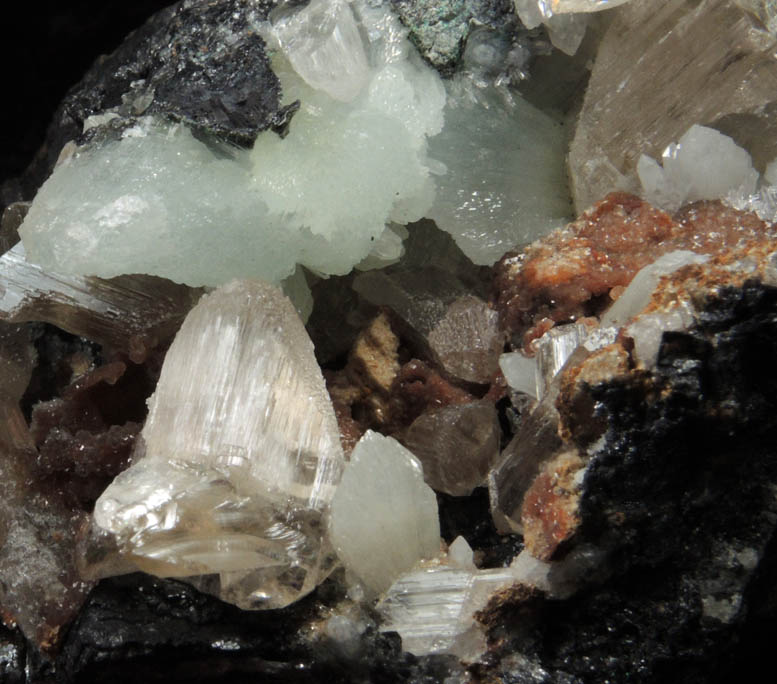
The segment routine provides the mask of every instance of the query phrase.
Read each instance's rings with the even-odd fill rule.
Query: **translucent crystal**
[[[151,276],[123,276],[108,280],[50,272],[27,260],[23,244],[19,243],[0,257],[0,319],[8,322],[46,321],[72,333],[125,352],[136,362],[142,362],[149,348],[173,335],[186,314],[202,294],[201,290],[179,285]]]
[[[516,435],[502,451],[488,475],[488,485],[492,517],[498,530],[503,533],[522,533],[521,512],[524,496],[534,480],[541,465],[554,455],[561,446],[561,441],[558,433],[559,415],[555,405],[559,390],[558,383],[551,383],[543,398],[522,422]]]
[[[474,267],[443,232],[430,230],[426,236],[424,228],[413,226],[406,257],[393,267],[361,274],[354,279],[354,289],[370,304],[390,307],[406,324],[415,344],[452,376],[470,382],[485,384],[490,382],[497,369],[498,357],[504,345],[504,333],[499,327],[497,314],[484,300],[487,290],[481,269]]]
[[[527,356],[520,352],[511,352],[500,355],[499,359],[499,365],[510,388],[516,391],[524,393],[536,398],[538,397],[538,393],[537,386],[538,382],[537,373],[537,365],[535,359]]]
[[[532,29],[544,23],[546,25],[551,42],[558,48],[569,55],[575,54],[584,36],[587,25],[587,18],[582,15],[573,16],[567,15],[557,16],[556,12],[569,10],[556,10],[553,6],[552,1],[542,0],[515,0],[516,11],[521,21],[527,28]],[[588,11],[592,10],[570,10],[575,12]]]
[[[498,314],[478,297],[468,295],[456,299],[447,309],[444,316],[439,320],[429,334],[427,339],[432,350],[436,355],[444,369],[453,376],[471,382],[486,384],[491,380],[497,369],[498,357],[504,346],[504,335],[499,326]]]
[[[541,400],[551,383],[561,370],[574,351],[589,338],[594,328],[594,323],[578,322],[554,327],[532,343],[532,348],[535,353],[535,357],[528,357],[520,352],[504,353],[500,358],[500,365],[511,388],[524,392]]]
[[[352,101],[345,104],[319,88],[340,91],[342,73],[333,74],[304,46],[316,39],[308,20],[298,26],[288,17],[302,44],[284,37],[291,56],[305,63],[301,76],[280,50],[274,55],[273,68],[281,81],[286,102],[302,102],[284,139],[270,132],[259,136],[252,151],[199,141],[184,127],[148,117],[124,132],[120,140],[109,140],[80,149],[69,161],[60,165],[42,186],[20,231],[31,259],[53,271],[109,277],[125,273],[150,273],[194,285],[217,285],[236,277],[258,277],[276,283],[292,273],[297,262],[321,273],[346,273],[368,255],[388,220],[403,223],[421,218],[432,203],[434,189],[426,153],[426,138],[442,130],[445,93],[440,77],[417,57],[388,7],[338,1],[337,26],[359,4],[359,32],[346,39],[338,27],[325,35],[322,54],[330,54],[327,41],[333,40],[339,66],[356,63],[367,54],[369,69],[366,82]],[[322,12],[328,17],[325,3],[317,3],[299,12]]]
[[[417,655],[440,654],[452,654],[467,662],[476,661],[486,650],[485,636],[473,617],[476,612],[483,609],[494,592],[519,583],[544,589],[548,587],[547,577],[549,566],[522,552],[508,568],[478,570],[474,566],[464,567],[449,556],[441,561],[425,564],[402,576],[392,585],[379,605],[379,609],[384,619],[381,631],[397,631],[402,639],[402,649]]]
[[[759,174],[753,167],[750,155],[730,138],[713,129],[694,124],[676,143],[671,144],[663,151],[661,167],[656,161],[645,155],[641,156],[637,164],[637,170],[643,189],[645,198],[653,205],[669,211],[675,211],[685,204],[696,200],[725,198],[730,194],[752,195],[755,191]]]
[[[291,303],[275,287],[255,282],[235,281],[204,297],[188,316],[168,352],[142,435],[144,450],[129,469],[118,476],[98,500],[93,517],[98,527],[114,534],[122,552],[141,569],[163,576],[207,575],[195,581],[196,585],[244,608],[272,608],[284,606],[312,590],[331,569],[331,557],[322,538],[329,502],[342,471],[343,458],[335,416],[309,339]]]
[[[444,407],[424,413],[411,424],[402,441],[421,462],[426,482],[434,489],[456,496],[470,495],[474,488],[483,484],[489,468],[495,461],[499,451],[500,430],[496,411],[492,403],[482,401]]]
[[[708,256],[702,255],[686,250],[676,250],[659,257],[656,261],[640,270],[613,305],[602,315],[601,324],[605,327],[609,326],[618,327],[622,326],[647,306],[662,277],[669,274],[686,265],[704,263],[709,260]]]
[[[272,21],[272,32],[290,63],[301,77],[312,87],[323,90],[334,99],[346,102],[354,99],[368,81],[369,67],[357,24],[347,0],[313,0],[306,7],[277,12]]]
[[[486,91],[478,104],[451,97],[445,111],[445,125],[441,133],[429,140],[429,155],[447,166],[447,174],[437,176],[436,198],[428,216],[453,236],[461,250],[476,264],[491,265],[506,252],[517,245],[529,242],[568,221],[570,209],[565,169],[565,133],[560,124],[519,97],[508,107],[495,92]]]
[[[676,141],[694,124],[713,127],[728,135],[750,152],[758,169],[777,155],[777,139],[774,135],[775,80],[777,76],[777,62],[773,59],[777,38],[735,0],[706,3],[702,9],[683,0],[667,0],[663,2],[630,2],[615,10],[600,44],[569,153],[570,176],[577,210],[581,212],[613,190],[638,191],[639,185],[636,169],[641,154],[657,159],[672,141]]]
[[[588,24],[588,20],[586,16],[581,14],[557,14],[546,20],[546,24],[549,36],[553,45],[563,52],[569,55],[574,55],[577,51],[585,35]]]
[[[368,430],[356,446],[332,501],[330,527],[331,540],[343,565],[359,577],[368,588],[377,593],[385,591],[397,577],[423,559],[436,557],[440,549],[440,532],[436,498],[433,491],[424,483],[422,466],[410,452],[393,439]]]
[[[563,367],[577,347],[584,342],[592,327],[579,321],[578,323],[557,326],[550,330],[534,343],[538,373],[537,378],[537,397],[542,398],[545,394],[550,384]]]
[[[577,13],[594,12],[612,8],[630,1],[631,0],[535,0],[545,7],[545,11],[549,10],[554,13]]]

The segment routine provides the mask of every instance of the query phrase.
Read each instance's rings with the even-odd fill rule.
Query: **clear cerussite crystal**
[[[290,301],[274,286],[248,281],[235,281],[204,297],[188,316],[167,355],[142,435],[145,451],[128,470],[118,476],[97,501],[94,516],[97,526],[114,534],[122,552],[142,570],[162,576],[203,576],[194,581],[197,586],[245,608],[273,608],[285,606],[312,590],[330,572],[333,557],[322,538],[329,501],[342,470],[343,458],[335,416],[308,336]]]

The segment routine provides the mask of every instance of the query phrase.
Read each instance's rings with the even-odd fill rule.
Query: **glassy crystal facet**
[[[329,502],[342,470],[343,458],[335,416],[309,339],[291,302],[271,285],[237,280],[204,297],[188,316],[167,355],[142,435],[144,453],[136,455],[136,462],[114,480],[96,503],[94,518],[97,526],[114,534],[121,550],[141,569],[162,576],[208,575],[195,584],[245,608],[271,608],[286,605],[313,589],[330,571],[332,559],[322,539]]]

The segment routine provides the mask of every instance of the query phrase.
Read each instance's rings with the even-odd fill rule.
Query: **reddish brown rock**
[[[675,217],[654,208],[636,196],[618,192],[612,193],[568,226],[533,244],[521,253],[508,253],[496,266],[496,301],[502,323],[516,342],[529,351],[531,341],[540,336],[556,323],[601,314],[629,283],[638,271],[664,253],[680,249],[687,249],[706,254],[720,254],[743,242],[777,234],[774,226],[768,226],[753,214],[739,211],[717,202],[699,202],[682,208]]]
[[[35,467],[35,475],[43,491],[54,492],[68,505],[78,509],[90,509],[95,499],[117,474],[127,467],[136,437],[142,426],[146,410],[145,401],[154,389],[155,371],[127,362],[115,361],[93,369],[76,378],[58,397],[35,405],[32,411],[31,433],[38,451]]]
[[[585,465],[576,451],[565,451],[549,462],[535,479],[525,496],[522,511],[522,521],[524,532],[524,540],[526,547],[533,556],[541,560],[550,560],[562,544],[573,536],[580,523],[579,503],[580,487],[575,478]]]

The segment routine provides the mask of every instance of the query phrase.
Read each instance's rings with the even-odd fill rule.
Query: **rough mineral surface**
[[[507,254],[497,266],[498,307],[504,324],[512,332],[514,341],[527,345],[552,327],[553,323],[601,314],[631,280],[639,269],[652,262],[661,254],[680,249],[690,250],[700,254],[717,254],[741,242],[774,234],[774,230],[753,214],[724,207],[718,202],[694,203],[680,210],[674,217],[653,207],[636,197],[622,193],[612,193],[566,228],[527,248],[523,254]]]
[[[441,72],[448,73],[455,67],[474,28],[484,26],[490,29],[499,29],[505,34],[515,30],[515,20],[511,0],[406,0],[391,0],[392,7],[396,10],[402,21],[410,30],[411,38],[425,58]]]
[[[71,510],[63,504],[57,491],[43,491],[37,485],[33,470],[37,454],[34,443],[19,405],[19,401],[27,385],[33,368],[34,356],[26,326],[13,326],[3,323],[0,327],[0,377],[3,381],[0,393],[0,578],[0,616],[5,624],[20,627],[26,637],[43,650],[56,647],[64,626],[74,617],[91,585],[81,580],[77,573],[72,540],[78,527],[86,517],[85,513]]]
[[[435,557],[440,551],[440,532],[436,498],[431,489],[424,483],[422,466],[412,454],[392,438],[368,431],[354,448],[332,502],[330,533],[333,544],[341,561],[373,592],[379,593],[387,589],[397,577],[421,560]]]
[[[246,608],[270,608],[288,604],[312,590],[330,571],[329,557],[321,537],[329,502],[341,472],[343,460],[335,418],[310,342],[292,305],[275,287],[253,282],[237,281],[203,298],[188,316],[167,355],[142,434],[142,448],[131,468],[117,477],[96,503],[94,519],[97,526],[114,534],[122,553],[144,570],[163,576],[202,576],[197,585]]]
[[[598,558],[587,550],[589,567],[577,580],[578,593],[564,601],[533,606],[525,597],[494,601],[480,616],[487,622],[495,652],[504,655],[518,650],[529,660],[536,658],[554,681],[564,681],[560,673],[593,682],[603,670],[613,677],[633,677],[635,662],[639,662],[637,682],[721,680],[733,650],[732,635],[745,624],[759,625],[759,597],[769,591],[755,567],[773,567],[775,461],[772,448],[775,406],[773,349],[777,320],[773,241],[766,240],[681,270],[656,291],[645,313],[661,313],[681,300],[694,307],[695,318],[685,330],[665,333],[654,370],[645,373],[628,362],[630,345],[624,339],[568,366],[559,409],[566,447],[578,454],[541,473],[532,491],[545,498],[541,506],[524,508],[524,528],[538,524],[541,529],[531,544],[542,540],[568,559],[585,548],[599,548]],[[522,630],[512,631],[510,615],[521,616]],[[504,675],[510,666],[503,660],[496,670]],[[606,362],[606,357],[625,359],[625,363]],[[639,623],[639,636],[629,630]],[[667,630],[676,636],[668,643]],[[563,512],[576,514],[564,520]]]
[[[618,7],[599,49],[570,151],[569,164],[576,207],[580,213],[612,189],[637,191],[636,165],[641,153],[658,160],[668,144],[677,140],[694,124],[716,127],[751,152],[757,169],[775,157],[774,112],[777,83],[777,65],[773,58],[776,39],[759,20],[733,0],[705,0],[699,5],[680,0],[657,3],[641,0]]]

